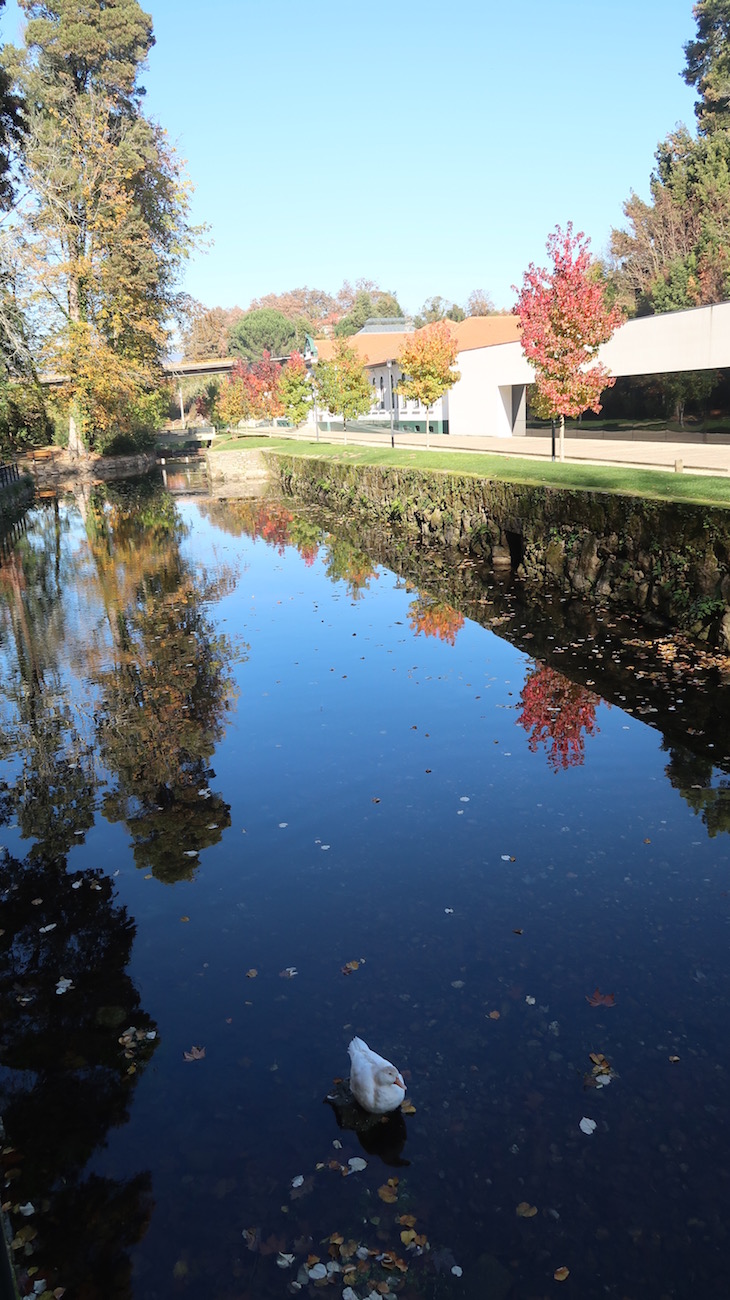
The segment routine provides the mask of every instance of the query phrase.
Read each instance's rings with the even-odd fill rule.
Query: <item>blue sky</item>
[[[527,264],[544,261],[546,235],[569,220],[589,236],[594,253],[604,251],[632,188],[646,198],[656,145],[679,120],[693,126],[695,93],[682,81],[683,45],[695,32],[691,0],[521,0],[463,0],[457,5],[435,0],[313,0],[308,4],[287,0],[153,0],[144,6],[152,15],[157,42],[144,75],[147,111],[165,127],[183,157],[194,189],[192,219],[209,225],[209,249],[190,260],[183,286],[207,306],[246,307],[253,297],[304,285],[336,291],[344,279],[369,278],[396,292],[404,309],[415,312],[431,293],[463,302],[474,287],[489,291],[498,307],[510,307]],[[1,23],[4,42],[19,40],[18,10],[9,0]]]

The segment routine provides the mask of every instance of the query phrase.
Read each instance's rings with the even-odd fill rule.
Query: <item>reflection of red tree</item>
[[[269,544],[276,547],[280,555],[284,554],[285,547],[290,541],[291,526],[294,516],[284,505],[268,504],[259,509],[254,522],[253,537],[260,537]]]
[[[457,635],[464,623],[464,616],[450,605],[442,601],[438,601],[426,595],[421,595],[411,602],[409,609],[409,618],[411,630],[417,635],[435,636],[453,646]]]
[[[319,549],[317,544],[313,542],[300,542],[298,545],[298,550],[307,567],[311,567],[317,557]]]
[[[545,665],[535,665],[527,677],[520,698],[523,711],[516,721],[528,732],[528,746],[534,753],[541,742],[545,747],[549,765],[556,771],[584,763],[585,736],[596,734],[595,711],[600,698],[587,689],[571,681],[559,672]]]

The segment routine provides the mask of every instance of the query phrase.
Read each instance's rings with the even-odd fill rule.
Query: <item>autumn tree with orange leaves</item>
[[[605,302],[603,284],[592,275],[588,241],[582,232],[574,235],[570,221],[564,232],[558,225],[548,238],[546,246],[552,262],[552,268],[536,267],[532,262],[524,274],[515,309],[522,327],[522,347],[528,361],[535,369],[540,414],[560,419],[560,460],[564,460],[564,426],[566,417],[576,417],[588,409],[598,413],[601,409],[600,394],[616,382],[606,367],[596,359],[599,347],[608,341],[623,318],[618,308],[609,308]]]
[[[407,398],[420,402],[426,410],[426,431],[428,434],[428,412],[430,407],[460,379],[460,372],[454,368],[458,353],[458,345],[445,320],[440,320],[408,336],[397,359],[403,376],[398,383],[398,391]]]

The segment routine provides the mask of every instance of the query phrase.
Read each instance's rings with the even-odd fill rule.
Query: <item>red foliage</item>
[[[601,411],[600,393],[615,382],[603,365],[594,360],[599,346],[607,341],[622,320],[621,311],[606,307],[602,282],[592,275],[588,241],[582,233],[573,235],[571,222],[564,233],[559,226],[547,239],[547,248],[552,260],[552,269],[538,268],[532,263],[524,274],[515,309],[521,321],[523,350],[536,371],[536,383],[544,409],[554,416],[576,417],[586,410]]]
[[[602,1006],[611,1007],[615,1005],[615,993],[606,994],[602,994],[597,986],[592,995],[586,995],[586,999],[591,1007],[595,1007]]]
[[[546,665],[535,665],[526,680],[520,698],[522,712],[516,721],[528,732],[528,744],[531,752],[536,752],[539,744],[545,745],[549,765],[555,771],[582,764],[584,760],[585,736],[596,734],[595,712],[600,697]]]
[[[260,537],[269,544],[276,547],[279,554],[283,555],[286,547],[291,541],[291,527],[294,517],[292,513],[282,505],[270,504],[261,507],[255,518],[252,534],[254,538]]]

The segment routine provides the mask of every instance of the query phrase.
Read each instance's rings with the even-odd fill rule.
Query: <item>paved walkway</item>
[[[565,434],[565,461],[657,469],[726,476],[730,472],[730,435],[687,433],[683,435],[667,432],[655,434],[651,441],[627,434],[620,437],[588,436],[582,432]],[[455,452],[474,451],[551,460],[551,436],[549,431],[512,438],[458,437],[430,434],[427,442],[425,435],[395,430],[395,447],[424,447]],[[347,431],[346,439],[349,444],[390,446],[390,431],[368,431],[354,427]],[[326,422],[320,422],[321,440],[340,444],[346,440],[341,428],[327,431]],[[312,437],[311,430],[300,430],[299,436]],[[278,428],[277,437],[286,432]]]

